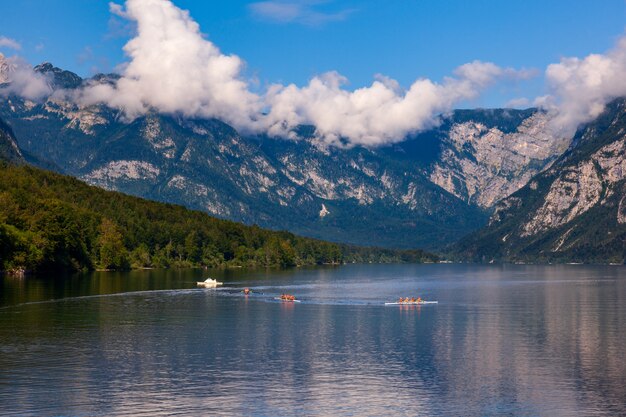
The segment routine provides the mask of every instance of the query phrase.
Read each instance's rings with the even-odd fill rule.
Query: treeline
[[[418,249],[409,249],[403,250],[389,249],[374,247],[363,247],[347,245],[341,245],[342,252],[346,263],[435,263],[439,261],[439,257],[435,254]]]
[[[421,261],[422,252],[418,251],[414,257],[388,251],[366,248],[343,247],[337,244],[296,236],[287,232],[276,232],[211,217],[205,213],[189,210],[179,206],[155,202],[93,187],[73,178],[26,166],[14,166],[0,163],[0,271],[27,271],[111,269],[123,269],[149,267],[287,266],[325,264],[337,264],[345,262]]]

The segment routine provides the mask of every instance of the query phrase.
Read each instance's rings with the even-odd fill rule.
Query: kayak
[[[300,303],[301,301],[296,299],[296,300],[283,299],[279,297],[275,297],[274,299],[279,301],[288,302],[293,302]]]
[[[438,304],[438,301],[422,301],[418,302],[418,301],[413,302],[409,301],[410,302],[386,302],[385,305],[414,305],[433,304]]]

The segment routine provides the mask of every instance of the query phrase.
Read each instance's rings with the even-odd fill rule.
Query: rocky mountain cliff
[[[535,261],[614,262],[623,263],[626,258],[626,100],[620,99],[611,103],[600,117],[580,130],[575,137],[570,149],[557,159],[549,169],[532,178],[530,182],[517,192],[498,203],[487,227],[460,242],[457,248],[459,255],[470,259],[488,261],[492,260]]]
[[[11,96],[0,101],[0,116],[11,124],[21,148],[39,162],[102,187],[162,201],[177,203],[225,218],[335,241],[385,246],[437,248],[454,241],[485,223],[490,209],[495,203],[521,187],[535,174],[550,165],[569,145],[567,140],[550,137],[543,128],[548,116],[535,110],[477,110],[457,111],[444,117],[438,128],[414,136],[396,145],[370,149],[361,147],[345,148],[330,147],[315,137],[313,127],[302,127],[297,140],[242,136],[233,128],[216,120],[191,120],[180,117],[152,114],[127,122],[115,111],[102,106],[81,107],[56,94],[44,102],[38,103]],[[87,80],[48,64],[42,64],[34,69],[46,75],[53,90],[74,89],[85,83],[114,82],[115,75],[99,75]]]
[[[531,177],[542,171],[567,149],[570,139],[551,135],[548,125],[549,119],[547,114],[533,110],[523,111],[493,110],[490,119],[481,120],[475,111],[456,112],[445,127],[447,132],[442,141],[444,146],[438,160],[433,165],[429,175],[431,181],[467,202],[485,208],[491,207],[500,200],[516,191],[528,182]],[[493,121],[501,124],[494,126]]]
[[[15,70],[15,68],[5,57],[1,52],[0,54],[0,85],[10,82],[12,74]]]
[[[24,160],[23,156],[14,138],[13,132],[10,127],[0,120],[0,161],[17,162],[23,162]]]

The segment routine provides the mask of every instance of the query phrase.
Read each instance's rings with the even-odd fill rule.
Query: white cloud
[[[21,96],[31,100],[39,100],[49,95],[51,91],[48,80],[42,74],[36,73],[30,65],[20,58],[14,57],[6,58],[0,53],[0,83],[8,83],[0,89],[0,96],[4,96],[12,94]]]
[[[427,79],[417,79],[406,92],[399,89],[396,81],[379,77],[371,86],[351,91],[341,88],[346,80],[337,73],[328,73],[312,79],[308,86],[301,88],[294,85],[284,86],[277,85],[271,88],[267,96],[267,104],[271,109],[265,120],[269,133],[284,136],[298,124],[311,124],[315,126],[318,134],[328,141],[337,143],[340,138],[348,138],[350,143],[374,146],[404,140],[407,134],[432,127],[438,123],[440,114],[450,111],[460,101],[476,98],[484,88],[501,78],[527,76],[525,72],[519,73],[510,69],[503,69],[491,63],[476,61],[457,68],[454,77],[448,77],[440,84]]]
[[[20,50],[22,48],[21,47],[20,43],[13,39],[4,36],[0,36],[0,48],[8,48],[16,50]]]
[[[551,94],[536,99],[535,103],[553,112],[555,116],[552,121],[553,128],[565,135],[572,135],[579,126],[594,119],[603,111],[606,104],[613,99],[626,95],[626,37],[622,37],[614,48],[605,54],[592,54],[582,59],[576,58],[563,58],[559,63],[549,65],[546,71],[546,78]]]
[[[118,15],[126,17],[136,23],[136,36],[125,45],[124,50],[130,60],[122,68],[122,77],[115,86],[107,85],[91,86],[84,90],[80,99],[83,104],[102,102],[121,109],[131,118],[140,115],[153,108],[166,113],[181,113],[187,116],[216,117],[240,127],[247,128],[253,123],[250,119],[261,112],[260,98],[250,92],[247,84],[240,76],[244,63],[239,57],[222,54],[215,45],[203,37],[196,22],[191,19],[188,12],[175,7],[169,0],[127,0],[125,9],[112,5],[111,10]]]
[[[319,6],[330,2],[323,0],[278,1],[272,0],[252,3],[248,7],[252,14],[258,18],[275,22],[284,23],[295,22],[315,26],[334,21],[339,21],[344,20],[356,10],[352,9],[346,9],[335,11],[323,11],[319,9]]]
[[[84,89],[77,98],[83,104],[104,103],[123,110],[130,119],[153,109],[163,112],[198,117],[219,118],[241,130],[263,132],[288,137],[294,128],[301,124],[314,124],[320,138],[335,144],[341,137],[353,144],[376,145],[403,140],[408,133],[431,127],[439,122],[438,115],[451,110],[461,101],[476,98],[482,90],[498,80],[530,77],[534,73],[498,67],[494,64],[476,61],[457,67],[453,77],[447,77],[439,83],[426,79],[418,79],[405,91],[395,81],[379,74],[370,86],[350,91],[343,87],[347,80],[338,73],[333,72],[314,77],[305,88],[292,85],[271,85],[263,96],[250,92],[250,83],[242,77],[243,61],[237,56],[224,54],[201,34],[199,27],[187,12],[175,7],[169,0],[127,0],[125,8],[112,4],[111,11],[136,23],[136,35],[123,48],[130,60],[121,67],[121,79],[114,85],[93,85]]]
[[[114,15],[127,19],[131,19],[132,17],[127,14],[124,9],[122,5],[113,2],[109,2],[109,11]]]
[[[518,98],[515,98],[510,100],[506,103],[504,107],[507,108],[527,108],[531,106],[531,102],[528,98],[522,97]]]

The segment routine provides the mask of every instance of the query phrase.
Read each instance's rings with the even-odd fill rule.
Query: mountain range
[[[485,228],[464,239],[457,245],[456,250],[461,258],[478,261],[557,262],[608,262],[623,263],[626,258],[626,100],[618,99],[609,104],[599,117],[579,130],[568,149],[547,169],[535,176],[522,188],[496,204],[494,212]]]
[[[316,135],[314,126],[300,126],[294,139],[242,134],[224,122],[153,112],[128,121],[121,112],[101,105],[81,106],[70,99],[72,92],[87,84],[116,82],[115,74],[99,74],[87,80],[45,62],[33,69],[45,77],[53,94],[39,103],[12,94],[0,102],[0,154],[4,158],[75,176],[93,185],[150,199],[184,205],[223,218],[337,242],[400,248],[446,249],[460,259],[477,261],[556,262],[623,262],[626,256],[623,249],[626,238],[626,138],[626,100],[613,101],[597,119],[581,127],[573,138],[555,136],[548,126],[552,115],[540,110],[487,109],[459,110],[441,116],[438,127],[412,135],[394,144],[375,147],[329,145]],[[0,75],[9,82],[11,68],[0,61]]]
[[[80,106],[70,99],[71,92],[87,84],[116,82],[116,74],[100,74],[87,79],[44,62],[34,70],[45,76],[53,93],[47,100],[36,102],[12,95],[0,101],[0,117],[10,125],[25,160],[37,166],[71,175],[97,186],[155,200],[180,204],[223,218],[274,229],[284,229],[303,235],[337,242],[404,248],[441,249],[485,225],[495,206],[551,166],[570,146],[570,139],[552,136],[545,127],[551,116],[537,109],[459,110],[442,116],[438,127],[411,136],[396,144],[371,148],[359,146],[331,146],[316,136],[314,126],[300,126],[295,140],[243,134],[219,120],[190,119],[179,115],[165,115],[154,112],[129,121],[119,112],[104,106]]]
[[[21,275],[32,272],[91,270],[97,268],[110,269],[187,267],[277,267],[348,263],[437,262],[437,256],[421,250],[401,250],[343,245],[302,237],[283,231],[273,231],[213,217],[203,212],[190,210],[178,205],[155,202],[92,186],[75,178],[34,167],[23,158],[10,128],[5,123],[0,123],[0,274],[7,273]]]

